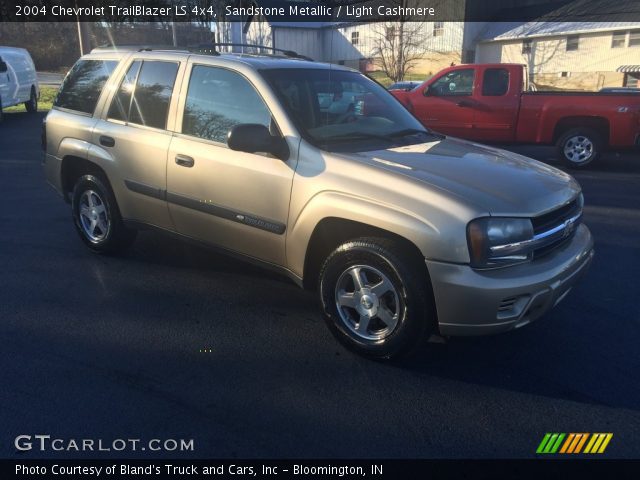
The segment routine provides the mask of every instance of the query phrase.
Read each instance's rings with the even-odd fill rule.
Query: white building
[[[597,90],[603,87],[629,86],[634,87],[640,86],[640,22],[531,22],[523,24],[498,23],[490,24],[481,37],[476,48],[475,60],[479,63],[522,63],[527,65],[530,73],[531,80],[535,83],[563,88],[574,88],[586,90]]]
[[[364,71],[376,69],[375,48],[382,38],[397,33],[397,22],[371,23],[303,22],[279,22],[253,21],[245,34],[242,22],[232,22],[224,39],[239,43],[261,44],[293,51],[319,61],[341,64]],[[407,22],[403,28],[413,36],[419,38],[421,59],[417,61],[413,70],[417,73],[428,74],[434,73],[452,63],[472,62],[474,57],[474,47],[476,38],[486,24],[482,23],[448,22]]]

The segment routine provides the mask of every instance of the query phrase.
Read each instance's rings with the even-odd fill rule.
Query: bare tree
[[[423,26],[417,22],[394,21],[390,22],[378,23],[373,26],[374,35],[372,53],[383,72],[395,82],[400,81],[414,68],[417,62],[423,58],[426,52]]]

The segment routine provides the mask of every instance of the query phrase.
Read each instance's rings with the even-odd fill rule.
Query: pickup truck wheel
[[[38,109],[38,99],[36,94],[35,89],[32,88],[31,91],[30,100],[27,102],[25,102],[25,107],[28,113],[36,113]]]
[[[427,283],[426,273],[418,267],[419,263],[404,253],[402,247],[395,242],[381,238],[361,238],[343,244],[330,254],[322,267],[319,280],[319,294],[327,325],[336,338],[349,349],[365,356],[381,359],[390,359],[404,356],[416,350],[436,324],[430,287]]]
[[[72,201],[72,212],[75,226],[83,242],[92,250],[99,253],[114,253],[122,251],[129,247],[135,239],[136,232],[126,228],[122,221],[116,201],[107,181],[96,175],[84,175],[78,179],[73,190]]]
[[[559,139],[557,143],[558,153],[564,164],[570,168],[584,168],[599,157],[602,147],[602,141],[600,135],[594,130],[587,128],[575,128],[564,133]]]

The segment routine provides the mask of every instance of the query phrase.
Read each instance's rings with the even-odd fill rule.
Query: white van
[[[8,107],[24,103],[27,111],[32,113],[37,111],[39,93],[39,89],[35,67],[32,59],[27,50],[21,48],[5,47],[0,46],[0,121],[2,118],[2,109]]]

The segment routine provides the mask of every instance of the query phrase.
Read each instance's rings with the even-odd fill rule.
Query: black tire
[[[29,101],[24,103],[27,112],[32,113],[36,113],[38,109],[38,100],[35,89],[32,86],[31,90],[30,99]]]
[[[126,228],[123,223],[115,197],[107,181],[99,175],[91,174],[80,177],[75,184],[72,196],[72,214],[76,230],[85,244],[94,252],[107,254],[122,252],[134,242],[137,231]]]
[[[403,357],[414,352],[424,344],[429,334],[435,330],[437,324],[432,291],[426,270],[420,258],[414,258],[397,242],[383,238],[359,238],[341,245],[327,257],[321,269],[318,288],[321,305],[327,325],[336,338],[349,349],[359,354],[376,359],[393,359]],[[355,287],[355,274],[358,267],[364,267],[365,272],[362,290]],[[369,286],[383,290],[387,280],[394,287],[381,296],[372,295]],[[339,292],[353,300],[355,307],[345,306],[338,307]],[[392,329],[379,317],[385,309],[396,320]],[[367,327],[362,327],[361,311],[371,308],[365,317],[370,317]],[[360,319],[356,324],[356,316]]]
[[[569,130],[560,136],[556,144],[558,156],[566,167],[574,169],[584,168],[588,165],[592,164],[601,154],[604,144],[602,137],[597,131],[586,127],[577,127]]]

